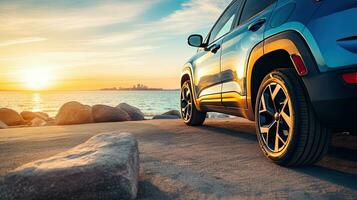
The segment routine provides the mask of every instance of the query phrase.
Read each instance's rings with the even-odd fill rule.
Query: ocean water
[[[77,101],[87,105],[103,104],[111,106],[116,106],[121,103],[124,102],[137,107],[141,109],[144,114],[148,117],[165,112],[169,110],[179,110],[179,98],[180,94],[179,91],[67,91],[63,92],[0,92],[0,107],[10,108],[20,112],[25,111],[32,111],[36,112],[39,111],[47,113],[53,117],[56,115],[60,107],[65,103],[71,101]]]

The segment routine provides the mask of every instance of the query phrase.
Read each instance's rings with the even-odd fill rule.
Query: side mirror
[[[189,36],[188,40],[188,44],[191,46],[196,47],[205,47],[205,44],[203,42],[203,37],[201,35],[195,34],[190,36]]]

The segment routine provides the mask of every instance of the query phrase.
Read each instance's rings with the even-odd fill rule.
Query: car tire
[[[194,101],[194,96],[192,92],[190,81],[187,81],[182,85],[180,97],[181,96],[180,106],[181,104],[181,116],[185,123],[186,124],[190,126],[201,126],[204,122],[206,118],[207,113],[206,112],[202,112],[197,109],[195,104]]]
[[[266,157],[267,157],[277,164],[285,166],[301,166],[310,165],[316,163],[326,154],[330,140],[330,130],[325,127],[317,118],[313,110],[307,94],[306,93],[302,82],[294,69],[279,69],[267,75],[263,80],[260,86],[256,100],[255,110],[256,128],[257,135],[261,149]]]

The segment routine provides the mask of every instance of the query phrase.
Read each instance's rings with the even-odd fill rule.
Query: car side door
[[[193,72],[195,89],[197,98],[199,103],[203,106],[208,105],[218,106],[222,106],[221,97],[221,90],[222,84],[220,75],[221,69],[220,70],[221,48],[222,42],[225,35],[231,31],[235,24],[237,15],[237,5],[234,0],[234,2],[230,4],[215,24],[211,30],[205,42],[206,44],[204,48],[200,48],[192,63],[193,68],[194,68]]]
[[[250,54],[254,47],[264,39],[264,31],[267,25],[268,20],[270,17],[275,6],[276,0],[243,0],[244,4],[243,9],[241,9],[240,17],[234,30],[226,36],[222,42],[221,68],[222,90],[222,104],[227,108],[236,110],[238,116],[239,115],[244,113],[242,109],[247,109],[247,102],[246,95],[247,97],[246,84],[246,67],[248,63]],[[261,50],[263,54],[263,49],[261,49]]]

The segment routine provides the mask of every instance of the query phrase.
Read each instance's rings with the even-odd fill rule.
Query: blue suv
[[[183,120],[187,125],[194,126],[202,125],[206,118],[206,112],[219,112],[246,118],[256,122],[256,131],[260,146],[265,156],[280,165],[289,166],[310,165],[320,160],[327,151],[331,131],[350,131],[356,129],[357,119],[357,0],[234,0],[219,18],[205,39],[200,35],[191,35],[188,40],[189,45],[198,48],[197,52],[184,66],[181,78],[181,112]]]

